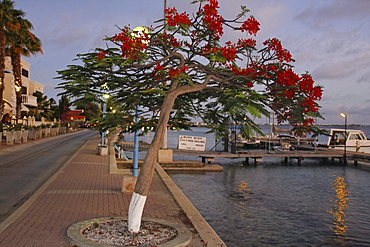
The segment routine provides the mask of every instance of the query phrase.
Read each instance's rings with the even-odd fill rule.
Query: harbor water
[[[370,198],[370,172],[340,165],[326,164],[305,164],[301,166],[287,166],[279,164],[262,164],[256,167],[252,166],[245,167],[234,164],[224,164],[224,172],[204,173],[170,173],[171,177],[197,209],[228,246],[370,246],[370,216],[369,212]]]
[[[345,166],[340,163],[325,163],[315,160],[304,160],[300,167],[294,163],[286,164],[277,159],[270,158],[260,162],[258,166],[242,166],[243,159],[218,159],[214,162],[224,167],[224,172],[173,172],[169,173],[171,177],[202,215],[228,246],[370,246],[370,216],[369,212],[370,198],[370,171],[359,169],[350,165]],[[207,149],[211,148],[213,138],[212,134],[205,134],[206,128],[194,128],[194,132],[178,131],[180,132],[169,131],[168,136],[169,147],[176,148],[178,135],[207,136]],[[140,137],[144,141],[150,142],[151,135]],[[192,157],[182,157],[174,155],[174,159],[187,159]],[[370,128],[362,128],[368,137]]]

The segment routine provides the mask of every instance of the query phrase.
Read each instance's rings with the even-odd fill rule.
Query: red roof
[[[81,114],[85,111],[83,110],[71,110],[66,113],[66,120],[69,121],[82,121],[82,122],[86,121],[86,117],[85,116],[81,116]]]
[[[66,115],[69,116],[79,116],[85,111],[83,110],[71,110],[67,112]]]

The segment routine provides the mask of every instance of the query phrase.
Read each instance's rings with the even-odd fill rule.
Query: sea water
[[[199,173],[195,172],[181,173],[170,173],[171,177],[207,221],[228,246],[370,246],[370,216],[369,212],[370,198],[370,172],[341,164],[307,163],[300,166],[276,164],[261,164],[257,167],[251,166],[240,166],[236,163],[224,164],[224,172]]]

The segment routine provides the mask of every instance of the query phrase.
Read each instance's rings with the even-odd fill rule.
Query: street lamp
[[[344,113],[339,114],[345,119],[345,135],[344,150],[344,163],[347,163],[346,146],[347,146],[346,144],[348,136],[347,133],[347,115]]]
[[[133,162],[133,170],[132,175],[133,177],[137,177],[139,168],[138,167],[138,163],[139,157],[138,159],[139,147],[139,133],[137,129],[135,129],[134,134],[134,143]],[[135,37],[141,37],[145,34],[149,34],[149,30],[147,28],[143,27],[137,27],[132,30],[132,36]],[[139,121],[139,113],[140,109],[139,105],[136,105],[135,111],[135,115],[134,122],[137,124]],[[142,40],[143,43],[146,44],[150,42],[149,40]]]
[[[24,116],[22,122],[23,125],[27,125],[28,127],[28,120],[26,116]]]
[[[16,125],[17,119],[16,121],[16,116],[13,115],[11,121],[13,125]]]

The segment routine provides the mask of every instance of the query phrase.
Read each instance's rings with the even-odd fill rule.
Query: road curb
[[[176,201],[182,209],[197,231],[201,238],[207,246],[227,246],[213,229],[189,200],[169,176],[157,162],[156,169],[157,173],[164,183]]]

